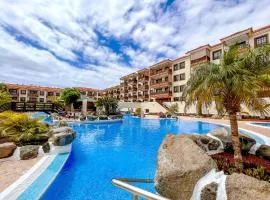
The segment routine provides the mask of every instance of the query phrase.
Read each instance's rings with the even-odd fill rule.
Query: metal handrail
[[[133,200],[138,200],[138,197],[142,197],[147,199],[148,200],[169,200],[169,199],[156,194],[150,192],[132,185],[128,183],[132,182],[149,183],[153,183],[153,180],[151,179],[137,179],[119,178],[115,178],[117,179],[112,179],[112,184],[129,192],[132,193],[133,197]]]

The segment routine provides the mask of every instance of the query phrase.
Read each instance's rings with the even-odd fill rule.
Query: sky
[[[249,27],[258,28],[270,24],[270,0],[145,0],[6,0],[0,0],[0,82],[6,82],[49,86],[68,87],[81,86],[102,89],[119,84],[119,78],[124,75],[149,66],[164,59],[175,59],[183,55],[189,50],[205,44],[217,44],[220,38]]]

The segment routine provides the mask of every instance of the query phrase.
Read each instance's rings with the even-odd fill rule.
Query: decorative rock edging
[[[209,154],[212,153],[212,149],[209,149],[209,144],[216,144],[216,142],[224,145],[224,151],[230,151],[230,146],[229,133],[218,131],[218,133],[213,132],[208,136],[195,134],[191,135],[184,134],[176,135],[168,135],[161,144],[158,155],[158,162],[155,180],[155,186],[158,192],[163,196],[176,200],[185,200],[189,199],[196,200],[203,200],[216,199],[223,200],[258,199],[262,200],[270,196],[270,183],[253,178],[243,174],[233,174],[225,176],[223,172],[216,172],[217,166],[208,164],[206,167],[203,163],[208,161],[210,157]],[[241,135],[242,153],[254,152],[256,155],[270,161],[270,146],[257,144],[253,138]],[[256,186],[253,192],[247,191],[252,185],[252,180],[256,185]],[[248,193],[242,196],[237,194],[238,189],[242,193]],[[216,146],[215,145],[215,150],[219,149],[222,145]],[[211,166],[211,170],[205,170],[205,168]],[[198,162],[198,160],[202,160],[207,159],[202,162]],[[216,136],[220,140],[215,140]],[[200,179],[194,179],[195,176]],[[249,180],[246,183],[245,179]],[[241,181],[236,178],[237,176]],[[214,135],[214,137],[209,136]]]

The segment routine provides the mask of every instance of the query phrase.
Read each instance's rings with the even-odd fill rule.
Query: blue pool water
[[[168,133],[176,134],[181,133],[208,133],[210,130],[218,127],[217,125],[200,122],[168,120],[145,120],[137,118],[125,117],[123,122],[111,124],[102,124],[98,125],[90,124],[71,124],[70,126],[75,129],[77,133],[77,137],[73,144],[71,155],[60,173],[41,199],[93,199],[97,200],[112,199],[127,199],[131,198],[130,194],[112,185],[111,182],[112,178],[120,177],[131,178],[154,178],[156,165],[156,158],[158,149],[164,137]],[[144,184],[138,186],[153,191],[155,190],[152,184]]]
[[[252,124],[265,127],[270,128],[270,122],[262,122],[258,123],[252,123]]]

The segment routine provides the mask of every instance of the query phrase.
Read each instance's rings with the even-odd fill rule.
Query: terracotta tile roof
[[[193,49],[187,52],[186,53],[186,54],[196,51],[200,49],[208,48],[212,48],[211,47],[208,43],[207,45],[203,45],[198,47],[198,48]]]
[[[270,28],[270,25],[265,25],[267,26],[264,26],[258,29],[254,30],[254,32],[258,32],[262,30]]]
[[[248,31],[252,32],[253,31],[252,27],[250,28],[248,28],[244,30],[236,32],[230,35],[220,39],[222,41],[227,39],[238,34],[240,34]]]
[[[189,57],[189,55],[185,55],[183,56],[182,56],[173,60],[173,62],[177,61],[178,60],[184,59]]]

